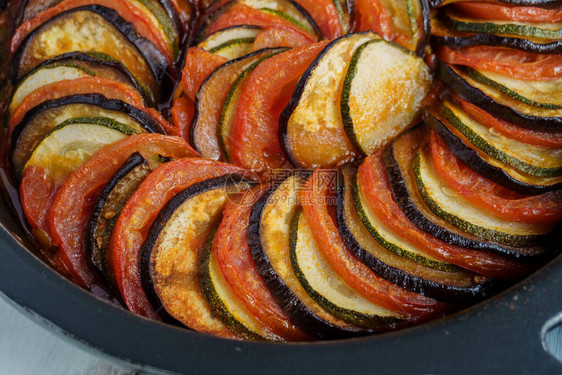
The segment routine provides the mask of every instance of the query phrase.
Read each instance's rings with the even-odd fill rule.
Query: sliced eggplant
[[[327,45],[308,68],[299,81],[289,103],[280,116],[279,125],[279,134],[281,143],[290,159],[296,166],[307,168],[337,166],[352,160],[356,156],[357,152],[346,136],[340,110],[340,99],[348,67],[356,50],[365,43],[378,38],[373,32],[346,35],[337,39]]]
[[[464,73],[462,68],[458,67],[453,67],[446,64],[440,63],[437,74],[437,78],[463,99],[479,107],[493,115],[506,121],[524,128],[534,130],[553,133],[557,133],[561,132],[562,126],[562,114],[560,110],[555,110],[541,109],[528,106],[515,100],[473,80]]]
[[[221,219],[223,208],[232,194],[249,188],[249,183],[242,175],[230,174],[197,183],[175,195],[161,210],[151,226],[140,251],[139,271],[143,289],[156,310],[195,330],[230,337],[234,336],[216,315],[207,302],[201,288],[199,270],[203,247],[208,237]]]
[[[199,275],[201,282],[201,287],[204,295],[210,307],[228,328],[242,338],[254,341],[284,341],[278,336],[273,334],[260,323],[234,294],[231,287],[225,279],[218,263],[217,256],[212,249],[213,240],[216,233],[216,228],[210,235],[201,253],[199,268]]]
[[[73,9],[60,13],[43,24],[28,35],[18,48],[14,57],[14,67],[13,78],[15,82],[41,63],[56,56],[74,51],[103,53],[123,63],[134,76],[147,87],[152,95],[151,102],[158,102],[160,95],[160,89],[169,67],[165,56],[151,43],[137,34],[133,25],[123,20],[116,11],[100,6],[92,5]]]
[[[492,242],[469,234],[458,229],[434,214],[424,203],[417,189],[413,172],[413,163],[417,150],[422,148],[425,142],[420,142],[427,130],[422,127],[405,134],[393,142],[392,146],[386,150],[383,156],[391,188],[396,201],[409,220],[420,229],[441,240],[452,245],[472,250],[484,251],[522,262],[534,264],[539,263],[549,256],[550,250],[544,247],[511,247]]]
[[[110,100],[98,94],[89,94],[85,95],[75,95],[47,101],[28,111],[20,123],[15,126],[10,139],[10,161],[16,176],[20,179],[23,167],[30,156],[32,151],[42,137],[57,125],[66,120],[80,118],[107,117],[124,124],[139,132],[163,132],[160,125],[147,113],[119,100]]]
[[[413,169],[418,191],[427,207],[436,215],[462,231],[498,243],[515,247],[543,245],[547,242],[547,235],[552,229],[552,225],[543,225],[520,223],[504,220],[473,204],[448,187],[446,183],[440,179],[434,169],[430,159],[423,150],[419,150],[414,160]]]
[[[373,330],[363,329],[347,323],[335,317],[324,309],[308,295],[296,277],[291,264],[289,248],[290,240],[290,227],[291,221],[299,209],[297,190],[303,186],[303,178],[297,175],[291,175],[277,186],[260,198],[253,206],[248,229],[248,243],[258,271],[268,288],[279,304],[287,313],[293,322],[306,332],[317,338],[335,339],[367,334]]]
[[[242,25],[238,26],[233,26],[215,32],[209,35],[197,45],[209,52],[226,58],[229,60],[233,60],[249,54],[253,52],[254,42],[257,36],[263,29],[262,27],[249,25]]]
[[[195,114],[190,128],[191,134],[190,138],[193,146],[203,157],[214,160],[218,160],[223,156],[219,144],[217,133],[220,120],[225,107],[225,103],[228,99],[233,86],[237,81],[242,73],[248,69],[254,64],[263,59],[285,50],[286,49],[263,49],[246,56],[228,62],[222,65],[209,75],[198,90],[195,100]]]
[[[66,121],[56,126],[44,136],[34,148],[23,170],[32,166],[41,168],[48,172],[54,182],[59,183],[75,170],[94,153],[105,145],[112,143],[133,134],[138,134],[136,130],[126,125],[107,118],[86,118],[77,120]]]
[[[447,9],[443,16],[445,24],[454,31],[470,33],[483,33],[523,38],[528,37],[546,40],[558,40],[562,39],[562,28],[561,23],[553,23],[533,24],[511,21],[492,21],[472,19],[463,16],[458,12],[451,9]]]
[[[118,291],[114,275],[111,268],[108,263],[108,250],[109,240],[116,222],[124,206],[145,178],[164,161],[159,157],[152,159],[146,160],[138,153],[134,153],[121,167],[105,186],[99,197],[94,211],[89,221],[86,231],[86,240],[88,256],[94,268],[99,271],[104,278],[106,282],[114,291]]]
[[[127,84],[139,92],[143,96],[146,94],[124,67],[120,64],[123,69],[119,69],[117,64],[106,61],[78,52],[58,56],[43,63],[38,66],[21,79],[18,84],[14,89],[8,109],[10,115],[15,109],[25,98],[29,94],[42,86],[56,82],[81,78],[90,76],[96,76],[110,79],[116,82]]]
[[[502,163],[470,147],[470,142],[459,132],[452,132],[453,126],[444,124],[445,120],[434,114],[428,114],[426,121],[429,126],[439,135],[451,150],[454,155],[475,171],[492,181],[512,190],[522,194],[533,195],[541,194],[550,191],[562,189],[562,181],[561,177],[547,178],[536,177],[521,173],[508,165]]]
[[[447,124],[450,124],[470,142],[471,147],[479,150],[489,156],[518,170],[523,173],[538,177],[558,177],[562,175],[562,149],[533,146],[517,140],[507,138],[493,129],[481,124],[473,119],[457,105],[450,100],[445,100],[442,105],[440,112],[443,118],[447,120]]]
[[[302,286],[309,295],[313,299],[321,306],[335,316],[352,324],[379,330],[386,330],[396,328],[403,319],[400,315],[375,304],[365,299],[352,288],[332,269],[319,250],[305,217],[301,211],[296,214],[291,223],[289,249],[293,271]]]
[[[341,93],[341,116],[346,134],[355,147],[367,155],[384,146],[392,139],[406,128],[414,124],[421,112],[422,102],[431,88],[432,84],[432,77],[429,69],[422,59],[405,49],[381,39],[377,39],[366,43],[357,48],[349,64]]]
[[[340,235],[349,251],[359,260],[366,265],[376,274],[400,286],[405,289],[443,302],[464,304],[485,298],[496,290],[498,284],[494,281],[465,270],[459,269],[455,272],[446,272],[423,266],[413,261],[395,254],[382,247],[378,242],[374,240],[359,218],[353,201],[352,190],[353,176],[355,172],[350,165],[343,168],[343,180],[338,187],[337,210],[337,221]]]

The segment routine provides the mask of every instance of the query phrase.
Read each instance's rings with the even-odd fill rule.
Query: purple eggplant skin
[[[518,193],[529,195],[538,195],[548,192],[562,189],[562,183],[558,183],[553,185],[533,185],[516,180],[499,167],[493,166],[486,162],[477,152],[466,145],[448,129],[441,121],[429,114],[426,114],[426,122],[443,140],[451,150],[454,155],[462,161],[470,168],[492,181]]]
[[[543,117],[533,116],[521,113],[510,107],[497,102],[479,89],[472,86],[455,72],[451,67],[444,63],[439,62],[437,72],[437,78],[447,86],[452,91],[456,93],[463,99],[477,106],[495,116],[513,124],[527,129],[551,133],[559,133],[562,128],[562,117]]]
[[[260,238],[262,212],[269,201],[276,188],[274,187],[267,192],[256,202],[252,208],[248,226],[247,241],[258,272],[264,281],[268,289],[293,322],[306,332],[312,336],[321,339],[340,339],[373,334],[374,331],[367,329],[348,330],[336,326],[322,319],[315,314],[296,296],[275,271],[266,254],[262,246]]]
[[[558,0],[499,0],[495,1],[510,5],[525,6],[530,6],[548,8],[553,8],[562,5],[562,1]],[[430,0],[430,4],[432,8],[436,8],[443,5],[447,0]],[[452,2],[447,2],[448,4]]]
[[[441,36],[431,36],[431,44],[438,46],[440,45],[455,49],[476,46],[492,46],[509,48],[531,53],[544,54],[562,54],[562,41],[556,41],[542,44],[540,43],[535,43],[527,39],[504,37],[493,34],[477,34],[465,37]]]
[[[450,231],[429,219],[423,213],[419,211],[409,194],[403,175],[406,171],[402,172],[402,168],[394,157],[392,147],[389,147],[383,155],[386,170],[393,195],[400,208],[412,223],[425,232],[449,244],[463,248],[491,253],[499,255],[509,259],[529,264],[540,264],[550,258],[550,248],[546,246],[534,247],[525,247],[519,248],[502,245],[483,239],[478,240],[460,235]]]

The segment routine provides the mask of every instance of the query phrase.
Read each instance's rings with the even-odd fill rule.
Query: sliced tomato
[[[179,136],[187,142],[190,142],[190,125],[192,121],[194,114],[195,109],[194,107],[194,103],[186,94],[182,92],[174,101],[171,110],[172,117],[175,128],[179,129]]]
[[[458,160],[444,142],[435,132],[431,131],[431,151],[433,166],[441,178],[453,189],[459,194],[471,202],[506,220],[531,223],[551,223],[562,219],[562,191],[555,191],[535,196],[525,196],[511,191],[485,178],[465,165],[462,161]]]
[[[466,16],[484,20],[511,21],[530,23],[530,22],[541,23],[554,23],[562,21],[562,8],[545,8],[526,6],[520,6],[509,4],[486,2],[461,2],[454,4],[455,8],[463,12]]]
[[[509,260],[493,254],[461,248],[441,241],[416,227],[406,216],[400,208],[395,200],[388,181],[382,157],[382,150],[366,158],[359,168],[357,178],[358,183],[364,192],[369,206],[373,213],[384,221],[394,233],[399,233],[404,239],[416,246],[425,253],[439,260],[459,266],[471,271],[490,277],[510,277],[521,274],[524,270],[523,266],[515,261]]]
[[[424,319],[443,311],[447,305],[421,295],[407,291],[399,286],[380,277],[372,272],[369,268],[354,257],[345,246],[329,209],[330,194],[331,184],[327,181],[333,181],[333,171],[324,172],[316,169],[302,190],[300,197],[304,212],[320,251],[328,263],[340,277],[357,292],[370,301],[392,311],[409,314],[412,319]]]
[[[325,41],[290,50],[272,57],[262,62],[250,75],[244,85],[236,109],[236,113],[232,131],[232,138],[230,144],[231,158],[234,163],[259,173],[275,168],[288,167],[289,163],[280,145],[278,135],[278,122],[281,113],[289,101],[298,80],[313,60],[329,42]]]
[[[448,64],[463,65],[482,70],[489,71],[510,76],[515,79],[528,80],[550,80],[557,79],[562,77],[562,60],[559,55],[539,54],[500,47],[488,46],[475,46],[457,49],[450,48],[450,47],[441,46],[437,48],[437,57]]]
[[[43,168],[35,166],[31,166],[24,171],[23,177],[20,186],[20,196],[21,204],[28,222],[33,229],[43,231],[41,235],[45,240],[43,245],[47,245],[50,240],[48,220],[48,213],[51,206],[56,188],[54,182],[48,173]]]
[[[216,55],[214,55],[198,47],[192,47],[187,50],[185,64],[182,73],[181,85],[189,99],[194,101],[197,93],[201,85],[208,76],[220,66],[228,61],[226,58]]]
[[[138,91],[127,85],[106,78],[98,77],[84,77],[76,79],[61,81],[42,86],[30,93],[14,111],[9,120],[9,133],[11,134],[14,128],[23,118],[29,110],[46,101],[73,95],[97,93],[102,95],[109,99],[113,99],[120,100],[140,109],[144,108],[144,102],[142,97]]]
[[[142,287],[138,266],[140,249],[153,222],[162,208],[173,196],[194,184],[208,179],[231,173],[244,172],[241,168],[209,160],[192,158],[185,158],[163,164],[149,175],[143,182],[124,207],[115,225],[109,245],[108,252],[109,265],[113,269],[118,287],[129,310],[137,314],[159,320],[159,316],[150,303]],[[184,143],[180,139],[176,138],[178,142]]]
[[[294,0],[298,3],[305,9],[318,25],[324,39],[335,39],[341,36],[345,33],[342,27],[339,17],[338,12],[333,0]]]
[[[98,276],[89,265],[85,249],[85,230],[100,193],[108,181],[131,155],[136,152],[140,153],[144,158],[149,158],[155,155],[161,155],[165,157],[178,158],[195,155],[195,153],[186,142],[177,137],[173,137],[157,134],[142,134],[131,136],[106,146],[94,154],[66,179],[55,195],[49,213],[49,228],[54,245],[58,246],[61,259],[76,283],[81,286],[91,290],[99,283]]]
[[[268,190],[266,184],[246,193],[236,201],[228,202],[223,212],[223,218],[215,236],[213,250],[217,257],[220,268],[227,282],[232,288],[233,293],[243,304],[249,312],[265,326],[269,328],[272,332],[286,340],[299,341],[310,339],[311,338],[291,322],[288,316],[269,291],[257,270],[247,242],[248,225],[253,203]]]
[[[386,40],[393,41],[396,36],[393,25],[391,16],[388,11],[379,0],[356,0],[356,32],[373,31]]]
[[[462,99],[457,95],[454,95],[456,99],[466,113],[475,120],[488,127],[489,128],[494,129],[506,136],[526,143],[532,145],[547,147],[562,147],[562,133],[544,133],[519,127],[503,120],[495,117],[477,106]]]
[[[154,24],[147,15],[138,2],[123,0],[64,0],[58,4],[44,11],[31,20],[25,22],[18,27],[12,39],[11,49],[13,54],[23,41],[30,33],[52,18],[65,11],[88,5],[99,5],[116,10],[119,15],[125,20],[133,24],[137,32],[142,36],[154,44],[168,59],[168,66],[173,66],[173,49],[166,35],[158,31],[162,29],[159,24]]]
[[[266,27],[273,25],[280,25],[295,29],[301,32],[306,32],[294,24],[287,20],[274,14],[269,13],[238,3],[223,13],[211,24],[206,32],[207,35],[219,30],[238,25],[250,25]],[[313,41],[317,40],[317,36],[307,33]]]
[[[289,47],[293,48],[296,47],[300,47],[314,42],[314,40],[307,34],[296,29],[280,25],[274,25],[268,27],[263,31],[259,33],[254,42],[254,51],[266,48]]]

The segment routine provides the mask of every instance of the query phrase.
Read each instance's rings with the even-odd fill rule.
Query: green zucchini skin
[[[122,19],[115,10],[97,5],[90,5],[69,10],[60,13],[46,22],[49,23],[63,16],[80,11],[89,11],[97,14],[105,19],[117,29],[140,53],[144,58],[151,71],[157,85],[161,87],[172,78],[171,71],[166,58],[159,49],[158,49],[148,40],[138,35],[134,25]],[[13,57],[12,72],[12,82],[14,85],[22,74],[19,70],[19,62],[28,43],[32,39],[36,33],[41,31],[42,27],[39,27],[27,36],[18,48]]]
[[[548,43],[535,43],[527,39],[513,38],[500,36],[493,34],[477,34],[465,37],[443,36],[431,36],[431,43],[435,45],[441,45],[455,49],[481,45],[486,46],[491,46],[504,47],[532,53],[543,54],[562,54],[562,41],[555,41]]]
[[[540,117],[527,115],[519,112],[512,108],[497,102],[479,89],[472,86],[465,80],[454,72],[452,68],[443,63],[439,63],[437,74],[437,78],[463,99],[479,107],[493,115],[511,123],[527,129],[541,131],[551,133],[559,133],[562,128],[562,117]]]
[[[279,304],[289,316],[291,320],[309,334],[320,339],[340,339],[372,334],[373,332],[367,329],[345,329],[336,326],[322,319],[315,314],[299,299],[293,293],[278,274],[275,271],[263,248],[260,240],[261,224],[261,218],[263,210],[276,189],[274,186],[256,202],[252,208],[249,223],[247,238],[248,244],[258,272],[264,281],[267,287]]]
[[[339,233],[346,247],[352,254],[356,258],[364,264],[377,275],[409,291],[423,295],[443,302],[455,304],[463,304],[472,303],[483,299],[495,293],[502,288],[502,282],[498,280],[491,280],[468,287],[459,287],[442,284],[413,275],[399,268],[393,267],[385,263],[369,252],[362,247],[353,235],[347,224],[344,211],[346,188],[341,177],[337,195],[337,206],[336,217]]]
[[[181,326],[184,326],[174,318],[167,312],[154,288],[154,285],[150,270],[150,258],[154,247],[162,230],[174,213],[185,201],[206,191],[241,183],[252,183],[243,176],[238,174],[228,174],[223,176],[212,178],[190,186],[179,193],[169,200],[159,213],[150,227],[146,238],[140,250],[138,269],[140,275],[142,287],[149,301],[165,322]]]
[[[90,218],[86,231],[86,251],[91,264],[101,275],[116,294],[119,295],[119,290],[115,282],[114,276],[108,264],[107,254],[108,244],[113,228],[123,208],[130,197],[144,179],[155,167],[155,165],[151,166],[139,153],[134,153],[129,158],[119,169],[109,181],[101,192],[92,215]],[[101,216],[104,214],[106,205],[110,203],[111,194],[118,186],[123,184],[125,179],[134,174],[130,187],[126,185],[127,191],[127,196],[118,196],[123,199],[111,208],[117,208],[114,212],[114,216],[109,218]],[[96,234],[97,230],[101,225],[103,232],[99,233],[99,238]]]
[[[468,249],[487,252],[499,255],[506,258],[529,264],[538,264],[551,257],[549,247],[512,247],[493,242],[483,239],[477,240],[452,232],[440,225],[434,222],[427,217],[417,208],[410,195],[405,182],[401,168],[394,156],[392,145],[384,151],[383,157],[387,174],[389,179],[390,186],[396,201],[404,213],[412,223],[425,232],[449,244]]]
[[[490,180],[516,192],[528,195],[538,195],[550,191],[562,189],[562,183],[550,185],[532,185],[515,179],[500,168],[487,163],[476,151],[464,144],[464,142],[455,135],[439,120],[431,115],[428,115],[425,122],[439,135],[451,150],[455,156],[465,163],[469,167]]]

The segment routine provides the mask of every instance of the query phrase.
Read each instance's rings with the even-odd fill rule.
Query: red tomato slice
[[[511,21],[523,22],[527,23],[532,22],[541,23],[554,23],[562,21],[562,8],[551,8],[553,9],[525,6],[520,6],[507,4],[480,2],[459,2],[453,6],[463,12],[465,16],[486,20]]]
[[[191,158],[185,158],[163,164],[148,176],[129,200],[122,211],[114,227],[108,250],[108,259],[115,275],[117,284],[122,295],[123,299],[129,310],[137,314],[159,320],[159,316],[150,303],[142,287],[138,268],[139,252],[153,222],[160,211],[169,200],[178,193],[196,183],[212,178],[231,173],[244,172],[241,168],[210,160]],[[176,138],[178,142],[184,143],[180,139]]]
[[[182,78],[180,84],[190,100],[194,101],[197,93],[201,85],[207,77],[221,65],[228,61],[226,58],[216,55],[214,55],[198,47],[192,47],[188,49],[184,67],[182,71]]]
[[[562,134],[558,133],[543,133],[536,131],[522,128],[516,125],[509,123],[504,120],[496,118],[487,112],[471,103],[465,101],[455,94],[456,99],[466,113],[471,117],[482,124],[494,129],[508,137],[524,142],[531,145],[550,147],[562,147]]]
[[[266,48],[289,47],[293,48],[307,45],[315,41],[307,34],[296,29],[280,25],[274,25],[268,27],[262,32],[259,33],[254,42],[254,51]]]
[[[396,36],[395,34],[391,16],[379,0],[356,0],[356,32],[370,31],[372,30],[386,40],[393,41]]]
[[[94,154],[66,179],[54,197],[52,206],[49,211],[49,228],[55,245],[59,247],[60,257],[76,283],[81,286],[91,290],[99,283],[97,275],[89,265],[85,249],[85,229],[92,213],[98,197],[107,182],[134,152],[139,152],[144,158],[149,158],[157,154],[167,157],[178,158],[196,155],[189,145],[179,138],[156,134],[142,134],[131,136],[106,146]]]
[[[280,145],[278,135],[278,122],[281,113],[288,103],[298,80],[313,60],[329,42],[325,41],[290,50],[267,59],[258,65],[245,82],[236,109],[236,113],[232,131],[232,138],[230,144],[231,158],[234,163],[259,173],[275,168],[288,167],[289,163]]]
[[[172,48],[166,36],[158,32],[159,27],[150,20],[142,9],[138,7],[134,1],[120,0],[66,0],[40,13],[34,18],[21,24],[16,31],[12,39],[11,50],[14,54],[27,35],[52,18],[65,11],[89,5],[99,5],[116,10],[123,19],[133,24],[139,34],[150,41],[167,57],[169,67],[173,66],[172,58],[173,54]]]
[[[493,254],[461,248],[441,241],[416,227],[406,216],[395,201],[387,178],[381,151],[368,157],[359,168],[357,178],[358,183],[363,187],[368,204],[373,213],[385,221],[389,228],[400,235],[406,240],[417,246],[425,253],[439,260],[459,266],[471,271],[490,277],[511,277],[520,273],[524,270],[522,265],[516,262]]]
[[[343,35],[344,33],[336,7],[332,0],[294,0],[298,3],[307,11],[317,24],[322,34],[323,39],[335,39]]]
[[[174,101],[171,110],[172,117],[175,128],[179,129],[179,136],[187,142],[190,142],[190,125],[192,121],[194,114],[195,109],[194,106],[194,102],[188,98],[186,94],[182,92]]]
[[[306,32],[294,24],[277,15],[265,12],[258,9],[255,9],[243,4],[236,4],[228,10],[221,14],[210,26],[206,33],[207,35],[219,30],[238,25],[250,25],[266,27],[273,25],[280,25],[295,29],[301,32]],[[317,36],[306,33],[315,41],[317,40]]]
[[[530,223],[551,223],[562,219],[562,191],[556,191],[534,196],[525,196],[511,191],[485,178],[468,167],[454,156],[444,142],[435,132],[431,131],[431,145],[432,159],[435,170],[444,181],[459,194],[471,202],[506,220]]]
[[[212,251],[216,254],[220,268],[226,280],[237,298],[255,318],[277,335],[287,340],[296,341],[308,340],[310,337],[293,324],[285,312],[279,305],[269,291],[257,270],[247,242],[248,223],[253,204],[267,189],[267,185],[263,185],[242,196],[239,202],[230,201],[223,211],[223,218],[216,234]]]
[[[562,60],[559,55],[552,55],[538,54],[500,47],[486,46],[475,46],[458,49],[454,49],[447,47],[441,46],[437,48],[437,56],[443,61],[449,64],[463,65],[471,67],[475,69],[480,69],[510,76],[515,79],[528,80],[550,80],[557,79],[562,77]]]
[[[326,260],[338,275],[344,279],[347,284],[364,297],[376,304],[393,311],[410,314],[412,319],[421,319],[428,318],[445,309],[447,305],[421,295],[407,291],[373,273],[368,267],[352,256],[346,248],[330,213],[328,203],[330,184],[325,182],[331,179],[317,169],[310,178],[301,193],[301,198],[303,210],[319,248]]]
[[[76,79],[61,81],[42,86],[30,93],[14,111],[10,118],[8,126],[10,135],[14,128],[23,118],[29,110],[46,101],[73,95],[97,93],[102,95],[109,99],[114,99],[122,101],[140,109],[144,108],[144,102],[142,96],[134,89],[129,86],[106,78],[98,77],[84,77]]]

